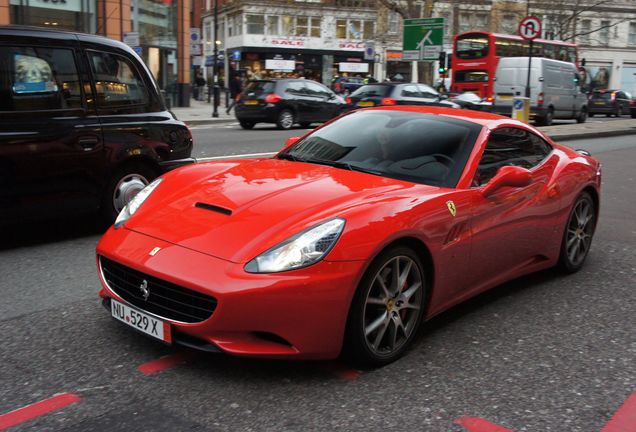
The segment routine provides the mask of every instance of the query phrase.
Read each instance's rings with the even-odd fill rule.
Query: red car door
[[[553,173],[558,164],[559,156],[553,152],[551,146],[541,138],[523,129],[506,127],[495,130],[491,133],[475,176],[473,192],[473,216],[471,221],[472,245],[469,276],[470,286],[477,289],[494,284],[538,262],[544,261],[560,244],[555,223],[560,207],[558,186],[551,184]],[[494,191],[492,195],[484,196],[484,189],[500,167],[508,165],[520,166],[530,171],[531,181],[527,186],[519,187],[505,186]]]

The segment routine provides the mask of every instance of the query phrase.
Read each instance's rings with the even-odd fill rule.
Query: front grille
[[[215,310],[217,303],[216,298],[177,285],[130,268],[101,256],[100,257],[100,264],[104,278],[109,288],[127,302],[143,310],[168,319],[188,323],[194,323],[203,321],[209,318]],[[145,300],[142,291],[142,284],[146,287],[149,294]]]

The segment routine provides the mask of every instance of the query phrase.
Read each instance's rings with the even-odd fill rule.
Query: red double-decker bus
[[[492,102],[493,92],[493,83],[499,59],[503,57],[524,57],[529,55],[529,43],[519,36],[485,32],[476,32],[472,31],[455,35],[453,43],[453,61],[452,65],[453,75],[451,87],[451,92],[460,93],[470,91],[475,93]],[[543,57],[571,62],[578,65],[578,50],[576,44],[553,40],[535,39],[533,43],[533,57]]]

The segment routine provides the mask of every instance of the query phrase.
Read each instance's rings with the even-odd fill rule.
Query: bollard
[[[524,97],[513,97],[512,117],[513,119],[521,121],[527,124],[529,123],[530,113],[530,98]]]

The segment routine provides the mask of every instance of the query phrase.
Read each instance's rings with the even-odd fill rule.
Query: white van
[[[586,121],[588,112],[586,95],[582,93],[579,84],[579,78],[576,66],[572,63],[538,57],[533,57],[531,63],[530,85],[531,115],[537,124],[544,125],[550,125],[553,119],[576,119],[579,124]],[[494,85],[494,112],[510,116],[512,112],[513,96],[525,96],[528,68],[528,57],[509,57],[499,59]]]

